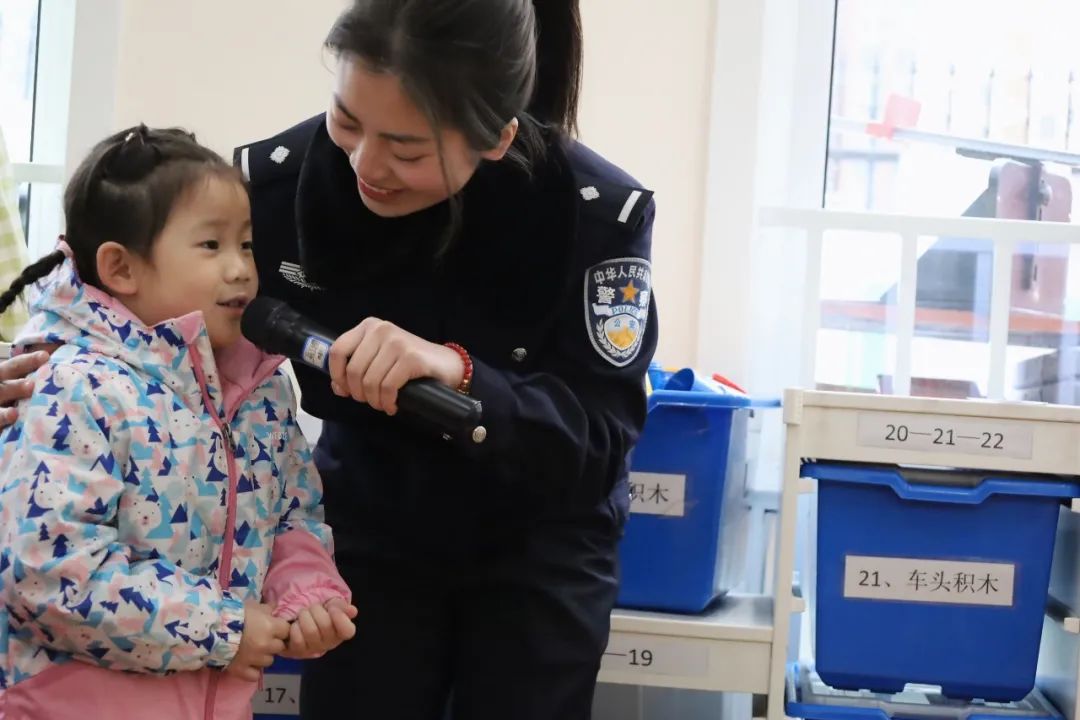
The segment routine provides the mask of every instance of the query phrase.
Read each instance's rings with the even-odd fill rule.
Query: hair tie
[[[160,163],[160,154],[150,139],[149,130],[145,124],[140,124],[125,135],[123,140],[107,158],[104,177],[122,182],[140,181]]]

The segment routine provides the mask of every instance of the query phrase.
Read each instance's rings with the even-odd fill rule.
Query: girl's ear
[[[109,292],[119,297],[130,296],[139,291],[139,274],[137,266],[138,259],[125,247],[118,243],[110,241],[102,244],[96,252],[96,263],[97,275],[105,289]]]

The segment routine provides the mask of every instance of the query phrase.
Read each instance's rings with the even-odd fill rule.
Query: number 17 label
[[[299,716],[300,675],[268,673],[263,676],[262,685],[253,697],[252,704],[255,715],[264,714],[274,716]]]

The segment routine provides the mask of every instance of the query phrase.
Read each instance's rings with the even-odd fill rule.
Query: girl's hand
[[[290,627],[287,621],[273,617],[272,608],[268,605],[250,602],[245,604],[244,626],[238,650],[225,672],[246,681],[256,682],[260,679],[262,670],[273,664],[274,656],[285,650],[285,641],[289,635]]]
[[[330,349],[330,372],[333,390],[338,396],[349,397],[392,415],[397,412],[397,393],[409,380],[432,377],[451,388],[457,388],[462,382],[465,371],[464,363],[457,352],[447,347],[429,342],[388,322],[374,318],[369,318],[338,338]]]

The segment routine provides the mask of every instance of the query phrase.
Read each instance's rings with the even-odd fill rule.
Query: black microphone
[[[309,320],[281,301],[259,295],[244,310],[241,321],[242,334],[251,342],[266,352],[283,355],[329,374],[329,350],[334,341],[332,334]],[[431,378],[410,380],[398,392],[398,404],[400,411],[425,420],[450,437],[469,437],[476,443],[483,443],[488,433],[480,423],[482,412],[481,403],[454,390]]]

